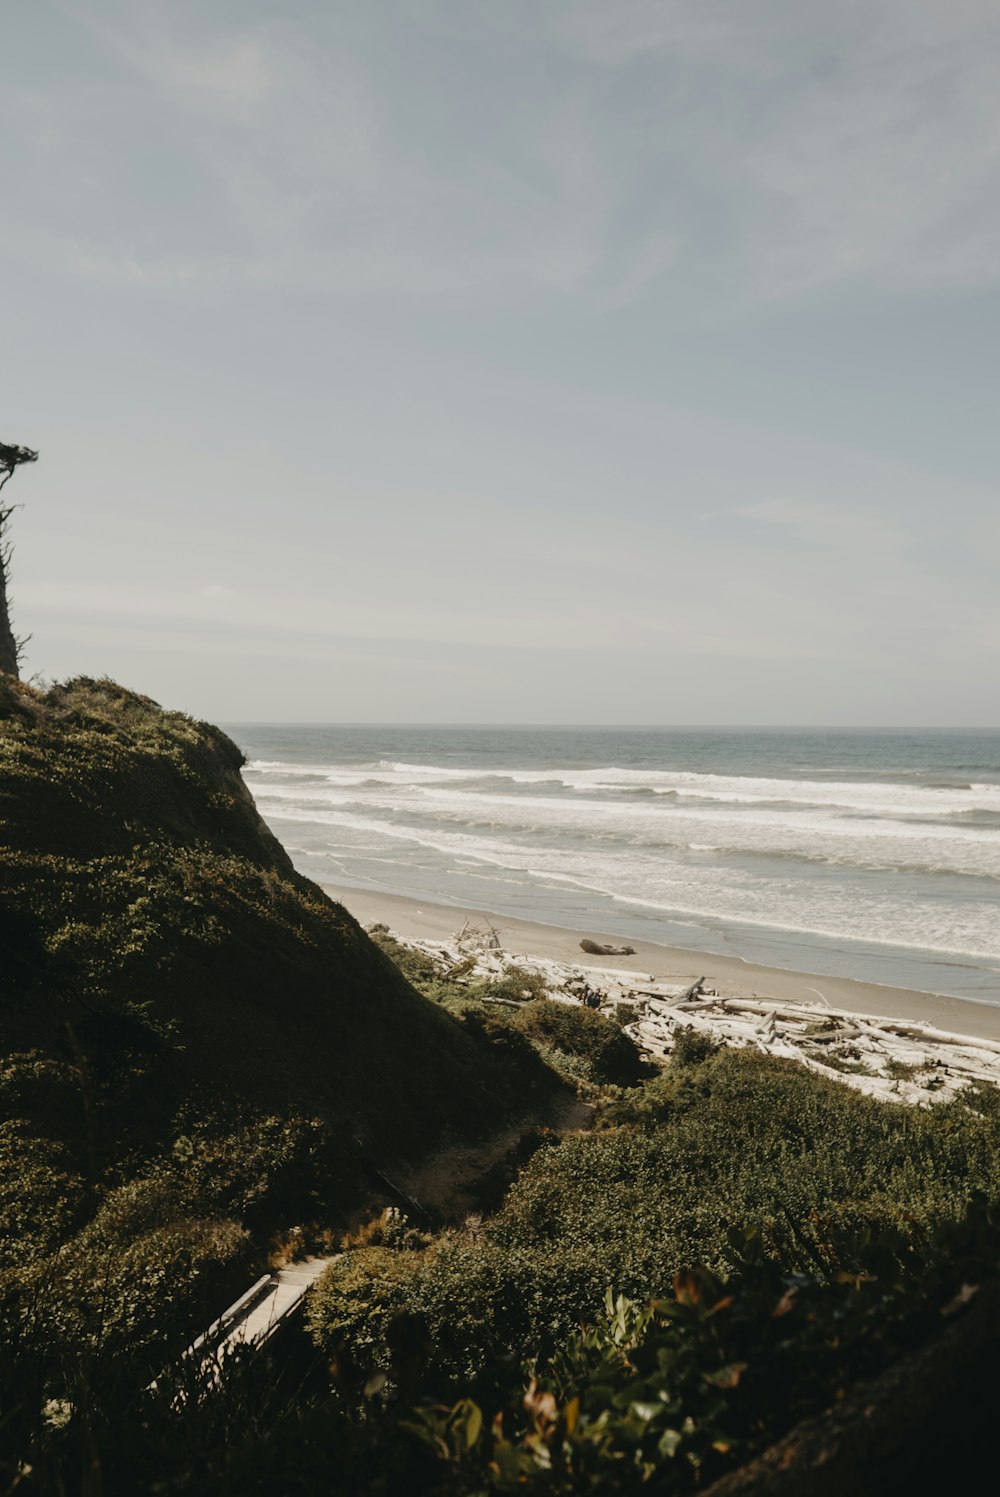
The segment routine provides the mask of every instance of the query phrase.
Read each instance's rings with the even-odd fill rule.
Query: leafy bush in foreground
[[[679,1493],[695,1490],[759,1452],[807,1415],[821,1411],[858,1382],[935,1337],[973,1300],[983,1279],[995,1278],[1000,1262],[998,1222],[980,1202],[962,1225],[939,1236],[923,1261],[889,1233],[834,1250],[834,1257],[857,1252],[866,1266],[856,1274],[783,1274],[753,1236],[742,1239],[740,1271],[727,1282],[703,1270],[676,1275],[669,1295],[641,1304],[607,1292],[602,1316],[563,1344],[552,1357],[525,1369],[525,1381],[509,1381],[499,1408],[466,1396],[451,1404],[422,1404],[407,1425],[446,1469],[436,1491],[458,1493],[527,1491],[539,1494],[622,1493]],[[898,1446],[917,1454],[925,1430],[903,1428],[897,1434]],[[949,1464],[961,1471],[960,1454]]]
[[[856,1273],[784,1274],[755,1235],[737,1235],[731,1245],[738,1269],[726,1282],[702,1269],[678,1275],[663,1296],[650,1303],[608,1293],[590,1325],[568,1336],[546,1356],[493,1360],[476,1385],[462,1384],[442,1402],[428,1359],[427,1327],[415,1316],[398,1315],[390,1321],[388,1379],[341,1349],[332,1360],[333,1390],[283,1377],[262,1357],[238,1361],[220,1388],[202,1389],[179,1373],[186,1400],[177,1405],[169,1379],[155,1394],[130,1395],[121,1408],[89,1417],[75,1409],[65,1429],[48,1431],[45,1460],[26,1490],[63,1492],[95,1451],[102,1453],[106,1497],[156,1490],[165,1497],[240,1497],[249,1493],[381,1494],[386,1497],[474,1497],[518,1491],[549,1497],[586,1493],[679,1494],[697,1490],[762,1450],[807,1415],[817,1413],[918,1346],[932,1350],[922,1374],[934,1384],[933,1350],[940,1332],[976,1309],[1000,1266],[1000,1219],[977,1202],[959,1228],[940,1233],[919,1255],[891,1231],[831,1246],[831,1262],[853,1254],[864,1266]],[[973,1365],[962,1387],[940,1389],[939,1402],[953,1477],[969,1473],[962,1442],[975,1446],[977,1431],[953,1423],[982,1369]],[[901,1490],[915,1490],[935,1432],[902,1423],[893,1436]]]

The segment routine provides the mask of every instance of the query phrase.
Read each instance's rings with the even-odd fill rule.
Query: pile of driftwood
[[[754,1046],[768,1054],[789,1057],[873,1096],[921,1104],[952,1098],[971,1082],[1000,1083],[1000,1044],[951,1035],[926,1024],[882,1017],[861,1016],[815,1004],[779,1002],[763,998],[725,998],[693,991],[676,1000],[648,999],[629,1027],[639,1045],[650,1054],[668,1054],[678,1027],[686,1025],[731,1045]]]
[[[768,1054],[789,1057],[875,1097],[921,1104],[950,1099],[973,1082],[1000,1084],[1000,1043],[949,1034],[923,1022],[857,1015],[812,1001],[789,1002],[753,995],[726,998],[706,988],[704,979],[691,976],[665,978],[625,969],[564,962],[506,951],[495,926],[468,924],[449,941],[403,941],[432,957],[453,981],[470,984],[513,977],[520,973],[542,978],[546,994],[554,1001],[585,1003],[617,1016],[647,1057],[661,1062],[669,1055],[679,1029],[693,1029],[723,1043],[756,1048]]]

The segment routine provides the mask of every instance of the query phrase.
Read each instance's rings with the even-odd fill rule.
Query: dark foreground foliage
[[[832,1246],[836,1258],[850,1254],[866,1264],[859,1272],[784,1273],[753,1235],[732,1243],[739,1267],[725,1282],[705,1270],[678,1274],[667,1296],[643,1304],[609,1293],[595,1324],[568,1337],[547,1357],[520,1364],[507,1358],[486,1369],[475,1385],[441,1397],[428,1370],[426,1327],[413,1317],[396,1317],[391,1332],[391,1357],[386,1373],[373,1372],[342,1348],[330,1364],[331,1386],[321,1364],[245,1357],[216,1388],[165,1379],[154,1394],[119,1386],[119,1402],[51,1409],[31,1451],[31,1470],[22,1469],[21,1491],[192,1494],[374,1493],[442,1497],[491,1493],[684,1493],[700,1490],[783,1435],[802,1417],[828,1407],[856,1384],[927,1343],[932,1347],[964,1315],[975,1313],[976,1296],[1000,1269],[1000,1228],[995,1214],[976,1202],[960,1226],[938,1234],[919,1263],[905,1242],[890,1233]],[[919,1493],[919,1450],[933,1448],[932,1431],[901,1431],[900,1480]],[[964,1472],[959,1447],[950,1459],[953,1473]],[[942,1408],[954,1413],[943,1388]]]

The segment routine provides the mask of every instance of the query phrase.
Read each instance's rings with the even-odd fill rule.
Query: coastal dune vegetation
[[[370,934],[298,872],[261,820],[240,778],[241,752],[224,734],[104,680],[78,679],[43,691],[0,674],[0,1213],[0,1400],[0,1488],[21,1493],[502,1493],[887,1490],[950,1470],[985,1444],[979,1412],[1000,1333],[1000,1095],[986,1083],[924,1108],[874,1099],[790,1061],[680,1031],[668,1061],[651,1065],[615,1017],[547,998],[529,971],[477,982],[376,930]],[[198,1380],[183,1348],[268,1262],[311,1253],[333,1259],[312,1296],[298,1348],[234,1356],[221,1379]]]

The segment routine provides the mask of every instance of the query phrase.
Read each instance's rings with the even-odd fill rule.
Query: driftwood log
[[[586,937],[580,943],[580,948],[585,952],[592,955],[610,956],[635,955],[635,948],[627,945],[600,944]]]

